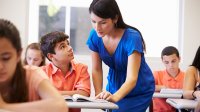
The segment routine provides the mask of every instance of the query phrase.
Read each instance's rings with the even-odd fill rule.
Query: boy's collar
[[[56,73],[59,69],[61,72],[61,69],[56,66],[51,62],[50,65],[51,63],[52,69],[52,74],[56,74]],[[69,63],[71,63],[70,70],[71,73],[74,69],[75,71],[75,62],[73,60]]]

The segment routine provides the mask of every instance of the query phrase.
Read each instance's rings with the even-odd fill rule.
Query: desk
[[[181,112],[181,109],[193,109],[197,106],[198,102],[197,100],[193,100],[183,99],[175,99],[169,98],[165,101],[168,103],[172,106],[179,110],[179,112]]]
[[[156,92],[153,94],[153,98],[181,98],[182,96],[182,94],[176,94],[166,93],[162,93]]]
[[[89,102],[75,102],[70,101],[66,102],[69,108],[75,108],[90,109],[108,109],[108,111],[115,109],[118,109],[119,108],[118,105],[115,104],[110,102],[104,103]]]

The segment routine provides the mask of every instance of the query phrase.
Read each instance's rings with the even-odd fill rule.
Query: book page
[[[160,93],[162,93],[169,94],[167,93],[172,94],[183,94],[183,90],[181,89],[174,89],[168,88],[165,88],[161,89]]]
[[[66,101],[74,101],[73,97],[68,95],[65,95],[63,96]]]
[[[153,95],[154,98],[181,98],[182,96],[182,94],[178,94],[164,93],[156,93],[156,91]]]
[[[87,97],[79,94],[75,94],[72,96],[74,101],[85,101],[94,102],[103,103],[107,103],[108,101],[101,99],[96,99],[91,97]]]

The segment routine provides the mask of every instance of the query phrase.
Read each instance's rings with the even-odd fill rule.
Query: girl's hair
[[[42,52],[40,48],[40,44],[38,43],[32,43],[28,45],[25,52],[25,57],[23,61],[24,65],[27,65],[28,64],[26,59],[27,57],[27,53],[28,49],[32,49],[37,50],[41,52],[42,60],[42,61],[39,66],[41,66],[45,65],[45,57]]]
[[[200,69],[200,45],[197,51],[191,66],[195,66],[199,71]]]
[[[28,101],[28,90],[26,82],[25,69],[23,69],[21,61],[20,60],[17,64],[16,69],[13,76],[11,83],[11,91],[8,93],[9,95],[8,99],[6,99],[4,98],[5,101],[9,103],[21,102],[25,102]],[[18,55],[19,54],[20,54],[22,50],[20,37],[19,32],[15,26],[14,24],[7,20],[1,19],[0,20],[0,38],[5,38],[9,40],[14,48],[16,49]]]
[[[89,12],[90,13],[92,12],[99,17],[106,19],[111,18],[113,21],[117,16],[118,18],[118,20],[116,24],[115,25],[116,28],[131,28],[139,32],[139,33],[141,37],[144,51],[146,51],[146,48],[144,40],[140,31],[136,28],[126,24],[123,20],[121,13],[116,1],[114,0],[93,0],[91,4],[90,3]]]

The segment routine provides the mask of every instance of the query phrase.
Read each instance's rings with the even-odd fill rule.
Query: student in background
[[[50,83],[47,76],[46,75],[43,71],[43,70],[37,67],[25,66],[23,69],[21,62],[21,54],[22,50],[19,33],[16,27],[10,21],[2,19],[0,19],[0,109],[4,109],[9,111],[18,112],[67,112],[67,106],[63,98],[59,93]]]
[[[25,54],[24,65],[30,65],[41,66],[45,65],[45,57],[40,49],[40,44],[38,43],[32,43],[28,45],[26,49]]]
[[[47,34],[41,37],[41,42],[40,40],[41,45],[41,49],[43,53],[48,59],[51,62],[47,65],[42,67],[44,71],[45,71],[56,88],[60,91],[62,95],[67,95],[80,94],[86,96],[90,96],[90,77],[88,72],[88,68],[85,64],[78,63],[73,60],[74,58],[73,50],[69,43],[70,42],[66,39],[70,38],[65,34],[62,32],[55,31]],[[80,109],[70,109],[70,112],[80,112]]]
[[[196,99],[194,98],[200,99],[200,45],[197,51],[191,66],[190,65],[186,71],[185,80],[184,78],[184,83],[183,87],[184,91],[183,97],[187,99]]]
[[[93,28],[90,33],[87,43],[88,46],[92,52],[92,74],[95,91],[96,98],[105,99],[117,103],[119,109],[112,111],[117,112],[145,112],[150,103],[151,102],[155,87],[153,75],[150,69],[145,60],[144,53],[145,48],[145,44],[141,34],[139,30],[135,28],[124,23],[123,19],[118,6],[115,0],[93,0],[89,7],[89,11]],[[102,61],[109,66],[109,72],[107,77],[108,81],[107,88],[106,86],[107,91],[104,91],[102,87],[103,85],[103,78]]]
[[[154,71],[154,75],[156,88],[155,91],[158,92],[163,88],[181,89],[183,88],[184,74],[184,72],[180,70],[179,66],[180,60],[179,52],[178,51],[175,47],[171,46],[167,46],[162,50],[161,57],[163,63],[166,69],[158,71]],[[166,99],[164,98],[153,98],[153,112],[174,112],[176,111],[173,107],[166,103]]]

